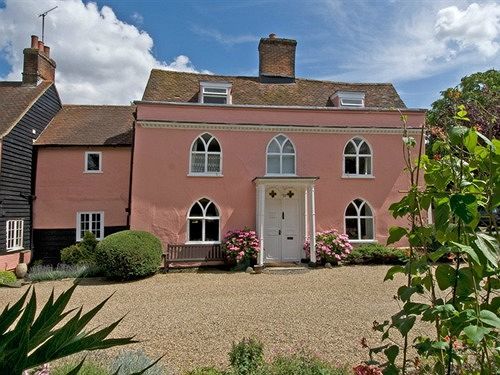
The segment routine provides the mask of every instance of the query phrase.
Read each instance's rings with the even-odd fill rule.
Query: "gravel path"
[[[392,297],[404,280],[400,277],[393,281],[381,282],[389,266],[358,266],[314,270],[304,274],[273,275],[267,274],[253,275],[242,273],[180,273],[160,274],[148,279],[135,282],[114,284],[88,278],[75,292],[72,303],[89,309],[114,292],[116,293],[93,322],[97,325],[108,324],[128,313],[124,320],[115,331],[117,335],[137,335],[138,339],[145,341],[139,345],[153,358],[166,353],[163,363],[176,371],[185,370],[202,365],[227,366],[227,358],[232,342],[251,336],[258,338],[264,343],[267,356],[304,349],[334,363],[352,365],[366,359],[367,352],[360,345],[360,340],[364,335],[372,343],[378,342],[379,336],[371,331],[373,320],[383,321],[399,309]],[[57,294],[72,285],[72,279],[54,282],[45,282],[35,285],[39,301],[45,301],[54,286]],[[0,308],[19,297],[27,288],[17,289],[0,288]]]

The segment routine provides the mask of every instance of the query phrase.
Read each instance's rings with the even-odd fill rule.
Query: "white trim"
[[[339,100],[339,107],[342,108],[364,108],[365,106],[365,93],[363,92],[347,91],[337,91],[332,97],[332,99],[338,98]],[[359,104],[351,103],[344,103],[343,101],[344,99],[349,100],[360,100]]]
[[[87,151],[85,152],[84,163],[84,173],[102,173],[102,152],[100,151]],[[99,170],[88,170],[88,155],[90,155],[91,154],[95,154],[99,155]]]
[[[343,222],[344,228],[344,233],[348,234],[347,233],[346,228],[346,219],[357,219],[357,224],[358,238],[354,239],[349,238],[349,242],[354,242],[352,243],[361,242],[377,242],[376,239],[377,234],[376,231],[375,214],[373,209],[369,202],[363,198],[357,197],[350,201],[344,210],[344,218]],[[372,219],[372,228],[373,238],[369,239],[363,239],[359,238],[361,235],[361,219]],[[357,215],[355,216],[347,216],[346,213],[347,210],[352,203],[356,209]],[[360,215],[360,208],[364,205],[368,206],[371,212],[371,216],[367,215]],[[359,207],[353,202],[356,200],[360,200],[363,202]]]
[[[313,125],[309,126],[279,124],[275,125],[269,124],[236,124],[184,122],[166,121],[138,121],[137,124],[144,128],[159,128],[188,130],[215,131],[219,130],[224,131],[262,132],[285,133],[301,133],[324,134],[350,134],[354,135],[365,134],[387,134],[402,135],[404,131],[399,127],[373,127],[346,125],[318,126]],[[420,134],[421,128],[411,128],[407,130],[409,134]]]
[[[232,97],[231,92],[232,84],[227,82],[200,82],[199,103],[203,104],[224,105],[230,105],[232,102]],[[205,103],[204,100],[205,96],[211,97],[224,98],[226,99],[226,103]],[[205,93],[206,90],[211,88],[216,89],[224,89],[226,93]]]
[[[207,197],[201,197],[193,202],[189,208],[187,214],[186,220],[187,224],[187,228],[186,232],[187,236],[185,244],[221,244],[221,211],[219,207],[215,202],[215,201]],[[218,219],[218,241],[207,241],[203,240],[206,236],[205,227],[205,223],[206,219],[211,220]],[[190,219],[201,220],[202,222],[202,241],[190,241]],[[201,206],[203,216],[190,216],[191,211],[196,203]],[[210,204],[210,203],[214,205],[217,211],[218,216],[206,216],[206,209]],[[203,199],[210,201],[204,209],[199,202]]]
[[[80,232],[81,232],[81,215],[84,214],[89,214],[91,218],[92,213],[93,214],[99,214],[100,216],[100,235],[99,237],[95,236],[97,240],[102,240],[104,237],[104,211],[80,211],[76,213],[76,242],[80,242],[83,239]]]
[[[13,251],[20,250],[24,249],[24,219],[13,219],[11,220],[7,220],[5,225],[6,231],[6,251]],[[13,234],[13,236],[10,236],[11,231]]]
[[[342,178],[374,178],[374,155],[373,148],[369,142],[365,138],[361,136],[354,136],[347,141],[344,146],[343,152],[342,163]],[[359,174],[359,157],[369,158],[370,164],[370,174]],[[354,157],[356,162],[356,173],[352,174],[346,173],[345,166],[345,161],[346,157]],[[354,144],[356,154],[346,154],[345,152],[347,147],[350,143]],[[360,154],[360,146],[364,143],[368,146],[370,153],[368,154]],[[356,138],[362,140],[358,146],[354,141]]]
[[[268,143],[266,147],[266,176],[274,176],[278,177],[279,176],[290,177],[297,176],[297,149],[293,141],[289,137],[282,133],[279,133],[271,139]],[[268,173],[268,165],[269,147],[273,141],[277,142],[281,152],[277,153],[274,152],[270,155],[278,155],[280,158],[280,172],[283,168],[283,156],[292,156],[293,154],[294,160],[294,173]],[[294,153],[283,153],[283,145],[278,142],[276,138],[280,136],[285,137],[284,145],[288,141],[290,142],[293,148]]]
[[[212,134],[208,132],[204,132],[196,137],[192,142],[189,151],[189,157],[188,176],[221,177],[223,168],[223,154],[221,142],[220,143],[219,139]],[[193,153],[201,154],[205,155],[204,159],[205,163],[204,172],[194,172],[191,170],[192,166],[192,157]],[[214,155],[218,153],[220,157],[219,162],[219,172],[207,172],[208,166],[208,155],[210,154]],[[219,146],[220,152],[208,151],[208,144],[214,140],[217,142]],[[205,151],[193,151],[193,147],[198,140],[201,139],[205,147]],[[208,143],[202,138],[206,133],[211,137]]]

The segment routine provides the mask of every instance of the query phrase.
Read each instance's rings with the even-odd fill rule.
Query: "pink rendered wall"
[[[219,140],[223,154],[223,177],[187,177],[189,166],[189,149],[194,139],[206,131],[192,129],[186,130],[176,129],[144,128],[138,125],[136,131],[132,195],[131,228],[151,231],[160,237],[164,243],[182,243],[186,241],[186,219],[190,205],[201,197],[212,199],[219,206],[221,217],[221,235],[232,228],[255,227],[256,188],[251,179],[265,175],[267,143],[278,133],[269,132],[208,131]],[[376,237],[381,243],[386,241],[388,227],[395,224],[387,210],[390,204],[402,197],[399,191],[407,186],[406,177],[402,175],[403,163],[401,159],[401,135],[377,134],[366,134],[362,136],[372,146],[374,179],[352,179],[342,178],[342,155],[345,143],[356,134],[335,134],[285,133],[292,141],[296,148],[298,176],[317,176],[321,178],[316,182],[316,218],[318,231],[333,227],[344,230],[343,214],[349,202],[358,197],[367,200],[375,212]],[[374,123],[366,121],[367,113],[355,114],[351,113],[330,114],[329,124],[355,124],[376,125],[390,127],[400,126],[398,112],[386,113]],[[139,122],[145,118],[161,120],[166,117],[154,118],[158,115],[168,115],[168,120],[194,121],[202,118],[198,108],[184,108],[184,112],[158,106],[150,106],[144,109],[139,106]],[[205,107],[206,118],[218,123],[236,121],[231,110],[229,115],[221,108],[214,108],[215,114]],[[246,123],[270,122],[271,116],[264,118],[262,113],[250,111],[244,119],[242,113],[237,113],[239,121]],[[285,113],[271,120],[279,124],[306,122],[297,118],[293,112]],[[416,111],[410,119],[412,124],[417,125],[423,120],[423,113]],[[316,117],[313,112],[309,117],[308,124],[326,123],[326,119]]]
[[[0,255],[0,271],[5,270],[11,270],[15,269],[18,263],[19,263],[20,255],[18,252],[10,253],[7,252],[6,254]],[[30,262],[31,256],[31,251],[28,251],[24,253],[24,262],[28,264]]]
[[[126,225],[127,215],[125,210],[128,206],[129,178],[131,151],[131,147],[39,147],[38,151],[34,208],[34,219],[33,228],[38,229],[63,229],[76,227],[76,213],[80,211],[104,211],[104,226],[121,226]],[[102,151],[102,173],[84,173],[84,156],[86,151]]]

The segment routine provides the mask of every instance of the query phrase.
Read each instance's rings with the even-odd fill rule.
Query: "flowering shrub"
[[[227,232],[223,239],[222,248],[226,255],[227,261],[235,261],[239,263],[243,261],[251,261],[252,259],[256,259],[260,249],[260,242],[255,232],[246,228],[241,230]]]
[[[341,234],[335,229],[324,231],[316,234],[316,255],[317,261],[336,263],[346,258],[353,248],[351,244],[349,243],[347,234]],[[310,257],[310,241],[308,238],[304,244],[303,248],[307,256]]]

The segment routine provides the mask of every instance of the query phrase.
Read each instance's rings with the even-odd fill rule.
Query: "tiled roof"
[[[258,77],[230,76],[199,74],[152,69],[143,97],[142,101],[194,102],[198,102],[199,82],[228,82],[232,84],[232,104],[251,105],[294,106],[301,106],[324,107],[333,105],[330,98],[336,91],[360,91],[365,93],[365,107],[382,108],[407,108],[391,83],[345,83],[304,79],[297,78],[294,83],[262,83]]]
[[[0,81],[0,138],[1,138],[8,134],[12,128],[22,117],[45,91],[53,84],[52,82],[44,81],[36,86],[28,85],[22,85],[22,82],[18,82]]]
[[[37,145],[132,145],[133,113],[136,107],[132,106],[92,105],[64,105],[42,133],[35,143]]]

